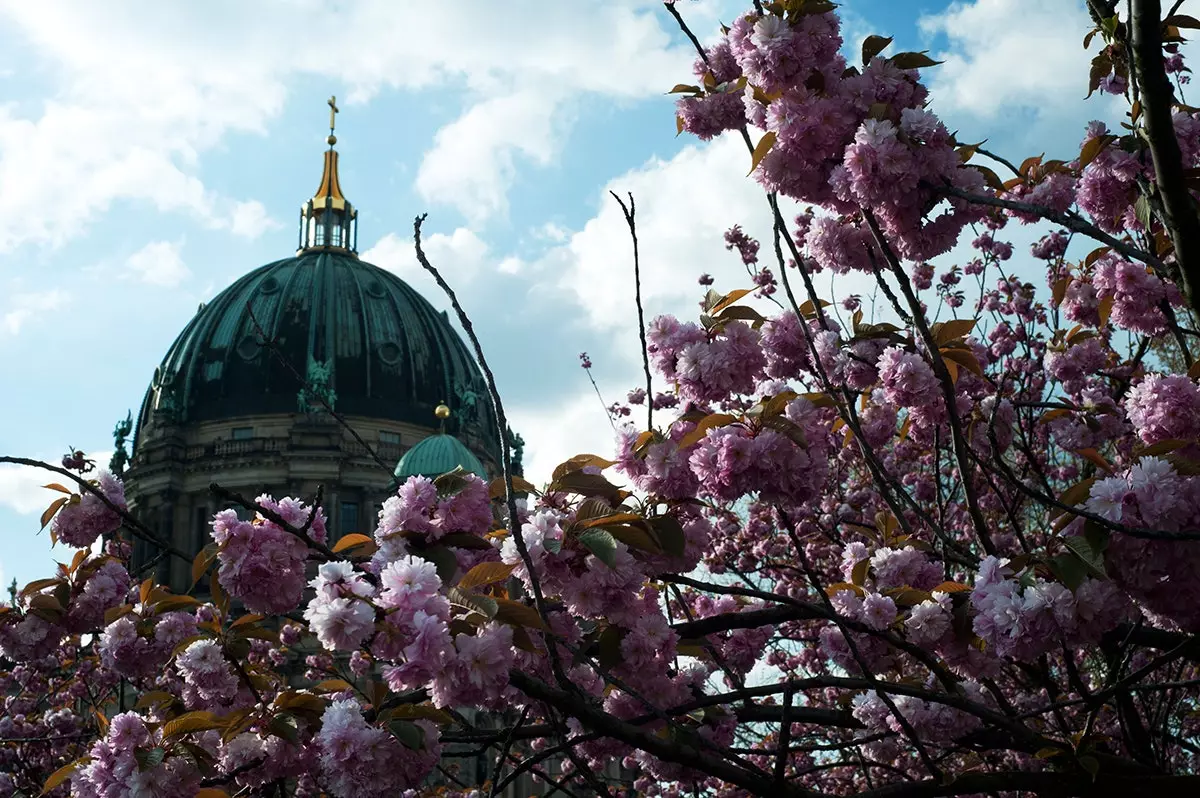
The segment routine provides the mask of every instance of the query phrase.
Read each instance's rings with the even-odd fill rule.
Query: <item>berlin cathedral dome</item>
[[[394,487],[404,454],[427,439],[437,438],[414,454],[425,467],[496,474],[499,460],[499,432],[478,365],[446,316],[397,276],[357,256],[357,214],[339,185],[331,100],[331,129],[319,189],[302,207],[296,255],[253,269],[202,306],[184,327],[155,371],[135,422],[132,451],[124,477],[134,511],[177,549],[196,553],[208,541],[209,519],[224,506],[208,489],[213,482],[252,499],[264,491],[275,495],[312,496],[321,485],[332,537],[371,530],[379,506]],[[159,559],[159,577],[177,589],[188,589],[188,565],[176,556]],[[138,543],[135,562],[157,557],[153,545]]]

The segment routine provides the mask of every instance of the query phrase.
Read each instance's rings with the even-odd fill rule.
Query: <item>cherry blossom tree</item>
[[[158,538],[128,510],[121,481],[72,454],[59,466],[11,457],[0,459],[58,473],[43,524],[71,555],[54,576],[26,585],[0,613],[0,796],[17,795],[493,795],[527,772],[571,795],[731,796],[1192,795],[1200,788],[1200,375],[1194,356],[1200,300],[1200,110],[1182,102],[1189,75],[1178,46],[1200,21],[1154,0],[1087,0],[1095,28],[1080,33],[1095,59],[1080,88],[1128,99],[1124,124],[1082,123],[1080,151],[1017,161],[956,139],[930,109],[921,71],[937,67],[925,53],[889,53],[890,38],[868,36],[857,64],[845,60],[837,8],[824,0],[756,2],[705,49],[670,2],[664,8],[696,45],[695,83],[676,86],[678,129],[702,139],[740,135],[773,225],[772,241],[758,242],[734,225],[725,240],[748,273],[749,288],[706,294],[698,318],[644,317],[634,201],[619,199],[633,240],[635,295],[647,378],[612,415],[623,422],[613,453],[572,457],[536,486],[514,475],[506,438],[501,476],[490,484],[463,473],[409,480],[384,504],[374,533],[328,541],[320,499],[243,497],[213,486],[221,498],[250,512],[213,517],[211,544],[192,562],[195,582],[211,572],[211,593],[178,596],[130,566],[130,540]],[[887,318],[866,318],[860,296],[820,297],[814,275],[862,272],[883,296]],[[448,294],[485,371],[500,430],[508,430],[502,402],[469,318],[422,248],[422,216],[414,224],[416,255]],[[468,745],[491,757],[487,780],[475,785],[445,755]],[[1005,240],[1010,224],[1046,229],[1027,254]],[[969,241],[973,255],[963,264],[943,260],[954,244]],[[782,311],[766,316],[750,295],[775,299]],[[476,723],[468,709],[502,719],[500,727]],[[604,774],[611,761],[624,765],[627,783]],[[810,208],[787,219],[781,197]]]

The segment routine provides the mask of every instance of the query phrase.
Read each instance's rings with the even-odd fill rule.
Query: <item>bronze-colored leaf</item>
[[[903,608],[912,607],[932,599],[932,595],[930,591],[914,588],[909,586],[899,587],[887,591],[885,594],[892,598],[897,607]]]
[[[58,483],[50,483],[42,486],[44,488],[54,490],[67,495],[72,495],[72,491]]]
[[[1183,14],[1175,14],[1165,19],[1162,24],[1165,26],[1173,26],[1179,28],[1183,28],[1200,29],[1200,20],[1192,16]]]
[[[44,783],[42,787],[42,795],[48,793],[67,781],[74,772],[91,761],[91,756],[84,756],[60,768],[50,775]]]
[[[748,175],[753,173],[758,167],[762,160],[775,145],[777,135],[775,131],[769,131],[762,137],[752,153],[752,163]]]
[[[831,597],[844,590],[848,590],[853,592],[860,597],[865,596],[865,590],[859,585],[845,582],[831,584],[825,588],[825,593]]]
[[[462,578],[457,586],[465,590],[502,581],[508,578],[515,568],[515,564],[511,565],[499,562],[485,562],[472,567]]]
[[[1070,507],[1074,507],[1081,504],[1089,498],[1092,486],[1096,482],[1096,477],[1090,477],[1073,485],[1065,490],[1058,498],[1059,502]],[[1055,517],[1065,512],[1055,507],[1051,512],[1051,517]]]
[[[366,535],[357,533],[343,535],[332,547],[332,552],[339,553],[349,549],[368,544],[374,544],[374,540],[370,537]]]
[[[1091,138],[1082,146],[1079,156],[1079,169],[1082,170],[1107,146],[1118,138],[1115,136],[1107,134]]]
[[[1054,284],[1052,290],[1052,298],[1055,306],[1061,305],[1068,289],[1073,279],[1072,275],[1067,275],[1058,279]]]
[[[401,719],[412,720],[421,719],[430,720],[443,725],[448,725],[456,722],[453,716],[444,710],[435,707],[429,704],[402,704],[386,710],[386,718],[381,716],[381,720]]]
[[[536,608],[507,598],[495,598],[497,608],[494,616],[496,620],[510,625],[531,628],[539,630],[545,630],[546,626]]]
[[[498,477],[489,483],[489,498],[496,499],[504,498],[506,495],[506,485],[503,477]],[[514,475],[512,478],[514,493],[520,493],[537,494],[537,488],[531,483],[519,476]]]
[[[707,434],[708,430],[728,425],[736,421],[735,417],[729,414],[721,413],[713,413],[700,420],[694,429],[689,432],[679,441],[678,446],[680,450],[686,449],[700,442]]]
[[[1083,448],[1074,453],[1080,456],[1095,464],[1106,471],[1112,472],[1114,468],[1095,448]]]
[[[961,592],[968,592],[973,589],[969,586],[958,582],[950,581],[946,581],[933,588],[931,592],[941,592],[951,594]]]
[[[945,322],[937,323],[932,326],[931,331],[938,346],[942,346],[950,342],[964,337],[972,331],[977,320],[973,319],[953,319]]]
[[[251,613],[243,616],[233,622],[230,627],[234,629],[249,625],[257,622],[263,620],[265,616]]]
[[[728,307],[738,300],[751,293],[753,289],[736,289],[723,296],[715,305],[708,309],[711,314],[716,314]]]
[[[197,554],[192,563],[191,573],[192,579],[192,587],[194,588],[201,580],[218,553],[218,549],[217,544],[213,543],[208,545]]]
[[[642,527],[626,523],[600,527],[629,547],[656,554],[662,553],[663,549],[647,531]]]
[[[674,516],[670,514],[652,517],[649,521],[665,553],[671,556],[679,557],[684,555],[686,547],[686,534],[679,520]]]
[[[330,693],[337,692],[342,692],[353,689],[352,685],[344,679],[328,679],[318,683],[312,689],[318,692]]]
[[[48,525],[59,510],[71,500],[67,497],[62,497],[53,501],[42,514],[40,521],[40,527],[44,529]]]
[[[965,349],[948,348],[940,351],[947,363],[952,362],[967,369],[978,376],[982,378],[984,373],[982,368],[972,351]]]
[[[227,723],[226,719],[217,716],[210,712],[204,711],[192,711],[184,714],[166,723],[162,730],[164,737],[176,736],[192,732],[224,728]]]
[[[486,596],[469,592],[458,587],[451,587],[447,592],[447,597],[451,605],[477,613],[489,620],[496,617],[498,609],[497,600]]]
[[[802,449],[808,449],[807,438],[803,428],[781,415],[764,416],[761,422],[764,428],[772,429],[783,434]]]
[[[864,559],[857,562],[853,567],[851,577],[851,581],[856,585],[863,585],[866,579],[870,565],[870,559]]]

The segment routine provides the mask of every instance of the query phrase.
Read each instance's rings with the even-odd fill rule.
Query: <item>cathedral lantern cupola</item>
[[[320,184],[314,196],[305,203],[301,210],[298,254],[309,251],[334,249],[357,254],[357,212],[343,195],[339,184],[338,167],[338,154],[334,147],[337,140],[334,132],[337,112],[336,97],[331,97],[328,102],[330,109],[330,130],[327,140],[329,147],[324,156],[324,166]]]

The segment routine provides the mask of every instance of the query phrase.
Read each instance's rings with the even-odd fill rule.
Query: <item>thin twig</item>
[[[628,208],[615,192],[609,191],[620,206],[625,217],[633,244],[633,256],[635,283],[635,301],[637,309],[641,351],[646,381],[647,430],[653,429],[653,400],[652,377],[649,363],[645,321],[641,292],[639,246],[636,225],[636,206],[632,193],[628,193],[629,203]]]
[[[472,344],[479,365],[484,374],[498,425],[502,455],[501,464],[508,518],[509,531],[528,574],[538,614],[549,624],[550,616],[537,572],[521,531],[521,524],[513,480],[512,453],[507,420],[493,373],[485,358],[481,344],[470,319],[461,305],[455,293],[435,266],[431,264],[422,246],[422,226],[428,214],[421,214],[414,219],[414,246],[418,261],[433,278],[449,299],[459,321]],[[563,686],[572,686],[563,669],[557,648],[552,639],[552,634],[548,628],[545,632],[547,650],[555,677]]]

